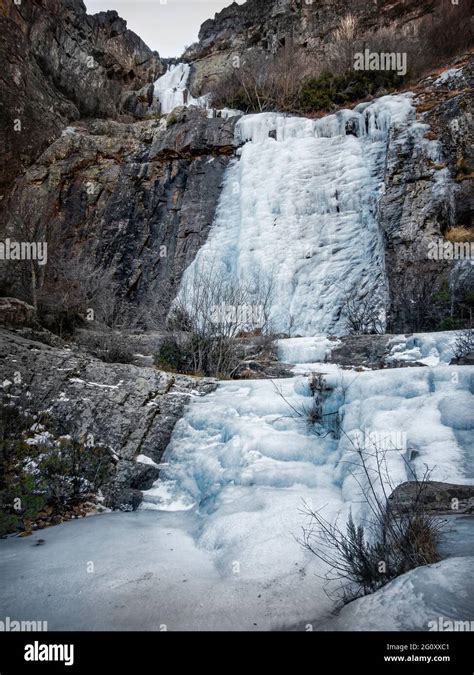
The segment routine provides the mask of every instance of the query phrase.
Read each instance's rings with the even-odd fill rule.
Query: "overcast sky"
[[[127,21],[128,27],[140,36],[150,48],[158,51],[162,57],[180,56],[185,48],[197,40],[200,25],[225,7],[231,5],[233,0],[84,0],[89,14],[93,14],[100,11],[115,10]],[[246,0],[236,0],[240,5]]]

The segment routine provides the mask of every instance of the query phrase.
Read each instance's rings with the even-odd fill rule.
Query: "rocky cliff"
[[[205,111],[184,108],[168,125],[166,119],[130,123],[83,119],[62,133],[16,183],[4,206],[6,232],[19,220],[28,224],[31,232],[48,222],[49,232],[61,232],[61,242],[55,241],[50,247],[50,259],[63,256],[66,261],[82,260],[112,276],[121,297],[138,306],[152,297],[162,319],[166,314],[182,274],[204,242],[213,219],[224,171],[235,148],[233,128],[236,120],[207,119]],[[13,282],[13,294],[21,291]]]
[[[375,3],[361,0],[349,4],[344,0],[314,0],[310,3],[303,0],[248,0],[243,4],[233,3],[202,25],[197,43],[186,50],[184,59],[193,63],[192,89],[195,95],[204,93],[215,84],[224,73],[235,67],[234,60],[236,55],[251,49],[261,53],[275,53],[281,48],[287,46],[293,51],[321,56],[332,39],[342,17],[350,11],[357,19],[360,35],[364,40],[378,30],[389,27],[400,34],[413,34],[422,19],[433,11],[437,0],[420,3],[415,0],[379,0]]]
[[[113,11],[88,17],[81,0],[33,0],[27,4],[5,6],[1,20],[5,28],[2,115],[5,148],[2,163],[4,191],[0,207],[0,233],[14,237],[19,222],[28,233],[39,233],[50,240],[50,256],[66,261],[79,261],[113,279],[120,297],[138,307],[159,296],[159,319],[165,316],[184,271],[206,239],[215,214],[225,170],[238,145],[234,138],[235,119],[208,118],[204,111],[192,107],[161,118],[153,101],[153,81],[162,68],[157,53],[152,53]],[[453,225],[470,225],[470,196],[472,188],[472,114],[469,91],[472,86],[472,61],[464,59],[458,63],[452,78],[427,77],[414,88],[419,122],[426,125],[425,143],[420,144],[416,134],[390,138],[383,199],[380,204],[379,222],[385,236],[387,273],[391,293],[390,326],[393,331],[410,329],[406,310],[423,277],[425,286],[448,278],[452,262],[427,260],[428,245]],[[297,0],[250,0],[242,5],[233,4],[201,27],[199,44],[189,49],[185,58],[193,60],[194,86],[209,65],[212,71],[220,56],[251,47],[267,52],[289,39],[299,49],[310,51],[324,47],[346,10],[345,3],[305,2]],[[360,2],[351,7],[366,33],[387,25],[406,32],[433,9],[431,3],[390,1],[380,2],[375,14],[370,3]],[[8,278],[11,268],[2,265],[3,292],[32,302],[21,289],[21,280]],[[21,121],[21,132],[13,131],[15,118]]]
[[[161,72],[162,66],[158,54],[151,51],[137,35],[127,29],[125,21],[113,11],[88,16],[82,0],[28,0],[19,4],[3,0],[0,4],[0,28],[2,35],[0,50],[1,73],[0,78],[2,92],[0,104],[0,144],[2,148],[0,167],[0,198],[4,197],[13,179],[56,139],[68,123],[83,117],[116,118],[123,113],[140,116],[140,102],[149,95],[148,87]]]
[[[433,308],[436,292],[443,286],[461,284],[466,288],[474,288],[473,269],[470,260],[456,261],[449,257],[442,259],[430,258],[430,246],[442,240],[449,227],[460,226],[472,228],[472,207],[473,179],[472,172],[474,131],[472,113],[473,59],[472,55],[442,76],[434,75],[422,80],[414,89],[417,120],[424,130],[424,142],[416,134],[395,133],[391,139],[388,152],[384,193],[380,201],[379,221],[385,237],[385,260],[390,292],[389,327],[391,331],[413,330],[413,307],[423,319]]]

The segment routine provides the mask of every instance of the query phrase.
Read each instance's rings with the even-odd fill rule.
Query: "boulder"
[[[421,485],[412,481],[399,485],[389,497],[389,503],[394,510],[402,513],[410,510],[416,500],[425,513],[432,515],[451,515],[474,514],[474,485],[461,485],[430,481]]]

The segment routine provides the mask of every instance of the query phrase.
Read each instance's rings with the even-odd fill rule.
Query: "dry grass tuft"
[[[474,229],[460,225],[452,227],[447,231],[445,235],[445,239],[452,242],[467,242],[474,241]]]

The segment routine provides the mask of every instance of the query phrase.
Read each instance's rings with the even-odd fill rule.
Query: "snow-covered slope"
[[[387,362],[394,361],[410,363],[413,362],[422,363],[428,366],[436,366],[440,364],[448,365],[454,359],[454,350],[457,334],[455,331],[441,331],[443,332],[423,333],[418,333],[406,336],[404,335],[396,336],[389,342],[390,352],[387,358]]]
[[[368,631],[429,631],[448,630],[454,630],[454,622],[468,622],[466,627],[456,629],[471,631],[474,624],[474,592],[468,590],[466,581],[473,578],[474,570],[474,557],[454,557],[433,565],[417,568],[394,580],[375,593],[364,597],[351,603],[343,609],[338,616],[320,627],[324,630],[347,631],[361,630]]]
[[[303,335],[345,332],[341,310],[348,293],[368,294],[383,323],[387,292],[384,265],[383,243],[377,220],[377,203],[382,190],[387,147],[393,127],[404,129],[414,123],[415,115],[411,95],[389,96],[316,120],[267,113],[245,116],[237,124],[237,136],[244,143],[240,157],[228,168],[215,220],[207,241],[184,276],[183,284],[195,284],[202,270],[211,268],[231,279],[251,279],[256,271],[266,279],[273,279],[274,295],[272,316],[276,330]]]

